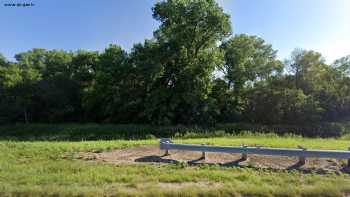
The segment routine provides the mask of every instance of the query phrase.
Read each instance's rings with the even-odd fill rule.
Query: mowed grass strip
[[[256,196],[340,196],[350,192],[350,179],[348,175],[332,175],[304,174],[297,171],[271,170],[243,168],[236,167],[228,168],[217,166],[188,166],[184,163],[164,165],[149,165],[145,164],[131,165],[116,165],[78,160],[74,156],[77,152],[86,151],[103,151],[149,144],[158,144],[158,139],[152,140],[143,140],[127,141],[123,140],[107,141],[61,142],[24,142],[0,141],[0,196],[129,196]],[[175,142],[184,143],[205,143],[219,145],[239,145],[243,143],[251,145],[257,144],[274,147],[294,147],[299,144],[311,148],[338,149],[347,149],[347,140],[327,139],[308,139],[297,137],[257,136],[248,135],[246,136],[232,136],[225,138],[179,139],[175,139]]]
[[[280,148],[278,147],[287,148],[296,148],[300,145],[307,148],[314,149],[319,149],[342,150],[347,150],[350,146],[350,142],[348,139],[342,138],[337,139],[333,138],[305,138],[297,136],[292,136],[288,135],[284,136],[279,136],[275,134],[242,134],[244,135],[230,136],[224,137],[204,138],[182,139],[176,139],[173,141],[177,143],[196,144],[221,145],[222,146],[238,146],[242,145],[257,146],[273,147]]]

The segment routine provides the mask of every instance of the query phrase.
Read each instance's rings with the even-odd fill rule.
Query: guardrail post
[[[160,140],[160,144],[168,143],[172,143],[173,142],[169,139],[171,138],[163,138]],[[165,153],[161,156],[164,156],[162,157],[170,155],[169,150],[167,149],[165,149]]]
[[[246,161],[248,158],[248,154],[246,153],[242,153],[242,155],[241,160]],[[247,148],[249,146],[245,145],[242,145],[243,148]]]
[[[299,159],[298,164],[303,165],[305,165],[306,161],[306,157],[304,156],[299,156],[298,159]],[[304,150],[302,151],[306,151],[308,149],[304,147],[303,147],[299,145],[298,144],[298,148]]]
[[[206,155],[204,151],[202,153],[201,159],[205,160],[206,159]],[[203,146],[206,144],[201,144]]]
[[[166,149],[164,154],[163,155],[163,156],[167,156],[170,155],[169,152],[169,151],[170,150]]]

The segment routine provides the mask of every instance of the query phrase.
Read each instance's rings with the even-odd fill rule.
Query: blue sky
[[[14,54],[35,48],[74,50],[80,49],[97,50],[102,50],[110,43],[117,44],[128,50],[132,47],[134,43],[141,42],[146,38],[151,38],[153,32],[159,24],[153,19],[151,8],[157,0],[31,0],[0,0],[0,22],[1,26],[0,37],[0,52],[13,61]],[[227,13],[230,14],[234,33],[245,33],[253,35],[258,35],[273,45],[274,49],[279,51],[278,55],[280,59],[287,58],[294,48],[312,49],[320,52],[325,56],[327,61],[331,62],[335,59],[350,54],[350,0],[217,0]],[[4,3],[32,2],[36,5],[32,7],[5,7]]]

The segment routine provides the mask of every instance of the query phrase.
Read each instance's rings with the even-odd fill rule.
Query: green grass
[[[350,192],[350,176],[345,174],[341,175],[330,174],[326,175],[312,174],[304,174],[298,171],[270,170],[234,167],[230,168],[204,165],[200,166],[188,166],[184,163],[160,165],[141,164],[129,165],[124,164],[116,165],[84,161],[76,159],[75,153],[83,151],[104,151],[141,145],[152,144],[159,144],[157,139],[128,141],[124,140],[102,141],[63,142],[45,141],[28,142],[12,141],[0,141],[0,196],[340,196]],[[348,141],[340,139],[310,139],[290,136],[280,137],[273,135],[247,135],[231,136],[224,138],[210,138],[178,139],[174,141],[184,143],[204,143],[220,145],[236,145],[247,144],[252,145],[256,144],[274,147],[295,147],[301,145],[312,148],[337,149],[347,149]]]
[[[182,143],[207,144],[212,145],[233,146],[248,145],[253,146],[257,145],[269,147],[274,147],[295,148],[299,145],[307,148],[314,149],[326,149],[347,150],[350,145],[348,138],[305,138],[298,136],[289,135],[283,136],[279,136],[275,134],[254,134],[246,133],[241,135],[235,135],[223,137],[203,138],[176,139],[175,142]]]
[[[346,134],[350,134],[350,122],[336,122],[334,123],[318,123],[303,125],[264,125],[244,123],[240,123],[218,124],[214,126],[196,125],[176,125],[162,126],[135,124],[98,124],[94,123],[78,124],[73,123],[55,124],[22,124],[0,125],[0,140],[4,140],[33,141],[38,140],[55,141],[59,140],[70,141],[93,140],[132,139],[148,139],[154,137],[204,137],[222,137],[233,134],[238,134],[245,131],[251,131],[255,133],[261,133],[272,132],[280,134],[292,133],[304,136],[313,137],[319,136],[324,137],[339,137]]]

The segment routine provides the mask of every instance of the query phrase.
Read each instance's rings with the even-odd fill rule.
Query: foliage
[[[0,66],[5,66],[7,63],[7,61],[5,57],[0,53]]]
[[[1,105],[0,108],[5,110],[7,109],[11,110],[9,112],[3,111],[5,117],[5,121],[10,121],[17,118],[19,118],[15,116],[20,112],[24,115],[20,118],[26,122],[29,122],[29,111],[31,111],[34,104],[34,94],[37,90],[36,86],[37,82],[41,79],[40,73],[35,69],[31,67],[23,66],[16,64],[10,64],[4,67],[0,67],[0,80],[1,91],[3,92]],[[13,110],[18,112],[13,115],[9,113]],[[12,103],[12,108],[8,105]]]
[[[345,74],[350,75],[350,55],[347,56],[339,59],[334,62],[334,67],[338,70],[344,73]]]
[[[276,55],[277,51],[273,50],[271,45],[266,44],[264,40],[258,37],[254,36],[249,36],[244,34],[240,34],[235,36],[223,44],[222,47],[225,52],[225,61],[226,63],[224,67],[225,77],[228,81],[230,87],[233,87],[234,91],[238,94],[240,93],[242,88],[249,82],[250,86],[254,82],[268,79],[270,76],[281,72],[283,68],[282,63],[276,60]]]
[[[129,53],[117,45],[109,45],[103,52],[80,50],[73,52],[58,50],[33,49],[15,55],[16,61],[11,63],[0,54],[0,122],[9,124],[21,122],[50,123],[75,122],[79,123],[92,122],[99,123],[168,125],[200,125],[213,128],[221,123],[234,123],[245,122],[255,125],[287,125],[294,129],[290,131],[304,135],[339,136],[341,132],[337,129],[324,132],[324,122],[342,122],[350,120],[350,56],[343,57],[329,66],[320,53],[297,48],[283,64],[276,56],[277,51],[260,37],[243,34],[233,35],[229,17],[215,0],[165,0],[156,2],[152,10],[154,19],[160,23],[159,28],[155,30],[153,38],[134,45]],[[317,124],[320,128],[311,133],[308,127],[315,128]]]
[[[248,93],[248,101],[247,108],[245,112],[245,116],[252,122],[258,123],[273,124],[294,124],[292,123],[302,124],[306,122],[311,123],[320,121],[320,113],[322,112],[322,108],[320,108],[318,101],[314,99],[311,95],[305,95],[302,90],[294,89],[276,89],[268,87],[255,88]]]
[[[159,45],[159,61],[162,67],[162,74],[154,81],[154,88],[150,91],[150,95],[146,103],[148,109],[146,111],[151,122],[159,124],[206,122],[211,118],[205,115],[210,112],[210,100],[208,97],[211,90],[211,77],[216,67],[222,63],[222,55],[216,44],[231,33],[231,29],[228,16],[223,11],[214,0],[200,0],[196,1],[186,0],[170,0],[160,2],[155,5],[153,9],[153,17],[162,23],[159,28],[155,33],[155,38]]]
[[[282,63],[276,59],[276,55],[277,51],[273,50],[271,45],[265,43],[264,39],[254,36],[249,36],[244,34],[240,34],[223,43],[221,47],[224,51],[225,55],[225,63],[222,69],[224,73],[224,77],[227,81],[227,85],[232,92],[230,96],[234,100],[225,102],[232,103],[230,107],[234,113],[230,116],[237,116],[237,113],[241,114],[244,110],[243,106],[246,99],[243,94],[246,89],[252,86],[257,82],[266,80],[282,71],[283,67]]]

